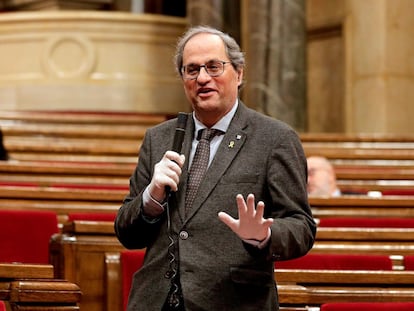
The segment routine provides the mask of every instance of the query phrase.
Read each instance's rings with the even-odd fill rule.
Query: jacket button
[[[173,271],[169,271],[171,270],[167,271],[166,271],[164,275],[164,276],[166,279],[170,279],[172,277],[173,273]]]
[[[179,237],[183,240],[186,240],[187,239],[189,235],[187,231],[182,231],[179,233]]]

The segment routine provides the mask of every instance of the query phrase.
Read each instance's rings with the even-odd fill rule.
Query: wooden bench
[[[394,193],[407,194],[414,194],[414,135],[367,134],[357,134],[303,133],[300,136],[306,155],[310,156],[314,155],[327,157],[333,165],[337,176],[339,188],[345,191],[355,192],[382,191]]]
[[[103,202],[85,201],[63,200],[16,199],[1,198],[0,201],[0,209],[29,210],[41,210],[52,211],[56,213],[58,218],[59,228],[61,229],[68,219],[68,214],[74,212],[97,213],[101,213],[116,212],[122,203],[116,202]]]
[[[149,114],[92,112],[24,111],[0,111],[0,127],[3,128],[5,143],[11,157],[19,162],[38,160],[45,161],[53,165],[66,162],[77,162],[82,168],[85,164],[108,163],[125,164],[132,171],[137,161],[141,142],[147,128],[166,120],[170,116]],[[414,136],[382,135],[358,135],[302,133],[301,138],[307,155],[313,154],[324,155],[331,159],[337,171],[339,187],[345,191],[357,192],[378,191],[387,191],[391,193],[410,194],[414,186]],[[33,172],[35,168],[26,171],[26,177],[14,162],[14,168],[20,170],[19,174],[11,170],[13,166],[6,168],[0,168],[0,172],[7,169],[11,180],[18,180],[25,177],[33,181],[47,182],[51,179],[27,176]],[[113,183],[122,183],[123,179],[113,180]],[[106,183],[108,179],[95,181]]]
[[[408,255],[413,251],[414,241],[414,223],[413,218],[407,217],[341,217],[323,218],[317,219],[318,226],[316,236],[316,241],[311,252],[336,253],[358,253],[387,254],[394,255],[399,254]]]
[[[337,179],[337,183],[341,190],[346,191],[360,192],[365,193],[369,191],[381,191],[385,194],[390,193],[397,193],[398,189],[402,195],[403,193],[414,195],[414,166],[406,165],[384,165],[362,164],[333,164]]]
[[[124,193],[128,193],[129,189],[129,178],[132,174],[135,168],[135,164],[105,163],[90,163],[58,162],[50,162],[32,161],[24,162],[0,161],[0,187],[20,187],[29,186],[38,187],[43,189],[49,187],[59,188],[88,189],[104,189],[124,191]]]
[[[26,200],[34,202],[23,204],[21,208],[25,207],[52,209],[60,215],[64,215],[69,211],[82,211],[82,209],[92,212],[107,211],[111,211],[116,212],[121,205],[124,198],[128,192],[127,188],[87,187],[74,187],[65,185],[59,186],[34,186],[30,184],[26,185],[0,186],[0,206],[7,206],[11,204],[16,207]],[[314,218],[333,217],[414,217],[414,197],[410,196],[388,196],[380,198],[373,198],[362,196],[350,197],[328,198],[309,198]]]
[[[23,161],[37,160],[50,161],[108,162],[131,163],[136,163],[141,142],[148,127],[156,125],[167,119],[166,115],[128,113],[80,112],[36,111],[0,111],[0,127],[3,133],[4,145],[11,159]]]
[[[139,125],[139,124],[151,126],[162,122],[169,118],[169,115],[146,113],[124,112],[86,111],[70,111],[48,110],[0,110],[0,122],[18,122],[45,123],[53,123],[60,124],[64,123],[71,124],[86,124],[121,125]]]
[[[75,311],[79,310],[79,302],[81,298],[81,292],[79,288],[76,284],[60,279],[54,279],[53,265],[44,265],[22,264],[15,263],[11,264],[0,263],[0,300],[5,301],[6,305],[12,311],[22,310],[53,311]]]
[[[62,161],[54,161],[50,162],[44,161],[27,161],[23,162],[15,161],[0,161],[0,174],[9,176],[22,174],[26,175],[55,176],[77,176],[90,177],[88,176],[97,177],[116,177],[129,178],[135,168],[136,164],[114,163],[109,162],[104,163],[67,162],[69,161],[60,160]]]
[[[55,277],[66,279],[79,285],[80,289],[82,290],[83,296],[80,306],[82,311],[94,311],[111,310],[105,308],[107,291],[106,293],[105,274],[106,274],[105,263],[105,254],[108,252],[119,252],[125,249],[119,242],[114,233],[114,225],[112,221],[89,221],[78,220],[67,223],[63,228],[62,232],[53,236],[50,244],[51,262],[55,268]]]
[[[374,198],[366,196],[343,196],[339,197],[310,197],[309,202],[311,206],[314,218],[333,217],[410,217],[414,217],[414,196],[386,196],[379,198]]]
[[[275,272],[275,278],[278,283],[279,298],[281,306],[300,307],[310,306],[319,307],[321,304],[331,302],[348,302],[352,301],[367,302],[391,302],[414,301],[414,275],[412,271],[373,271],[353,270],[349,271],[337,270],[291,270],[293,269],[281,270],[277,269]]]
[[[335,160],[352,160],[353,158],[362,160],[367,159],[400,159],[400,155],[408,155],[407,160],[412,159],[414,146],[414,135],[384,134],[373,133],[371,134],[356,134],[334,133],[300,133],[300,139],[307,153],[312,154],[319,154],[318,149],[325,153],[326,156]],[[390,150],[395,152],[378,157],[379,153],[375,152],[381,150]],[[334,150],[342,150],[346,152],[342,153],[336,153],[344,156],[336,158]],[[352,152],[352,150],[359,150],[360,152]],[[358,155],[356,158],[350,155]],[[342,161],[345,163],[350,161]]]
[[[319,307],[322,303],[337,301],[341,302],[354,301],[379,301],[383,302],[404,301],[413,301],[414,297],[414,272],[402,271],[380,271],[350,270],[346,271],[338,270],[309,270],[275,269],[275,279],[277,279],[279,299],[281,310],[308,310],[309,307]],[[120,253],[107,252],[105,261],[107,272],[107,306],[110,310],[119,311],[123,311],[121,285],[122,281]]]
[[[112,189],[105,187],[83,187],[79,186],[77,187],[68,185],[46,186],[19,183],[14,185],[6,185],[0,186],[0,203],[2,199],[28,199],[60,201],[103,202],[122,203],[124,196],[129,192],[124,188],[120,189],[116,188]]]
[[[60,226],[67,220],[68,213],[73,212],[85,212],[89,213],[106,212],[117,212],[122,203],[123,199],[128,192],[126,189],[92,188],[53,187],[52,187],[26,186],[0,186],[0,208],[9,209],[11,208],[23,210],[27,209],[36,210],[46,210],[56,212]]]
[[[313,307],[317,308],[322,304],[330,302],[349,302],[353,301],[364,302],[382,302],[411,301],[412,297],[401,297],[400,294],[407,295],[413,288],[412,278],[414,277],[413,271],[398,271],[390,269],[385,257],[381,256],[377,259],[372,259],[378,268],[370,265],[371,256],[363,256],[360,260],[358,255],[347,255],[342,259],[338,254],[331,258],[326,259],[327,268],[323,269],[323,267],[313,269],[305,267],[321,266],[320,260],[322,255],[312,259],[315,255],[310,254],[306,256],[317,262],[302,261],[303,257],[293,261],[287,265],[282,262],[275,262],[275,277],[279,287],[288,286],[300,286],[310,297],[303,297],[305,301],[300,300],[293,295],[283,297],[280,291],[281,304],[285,303],[291,310],[296,310],[296,308]],[[403,258],[395,258],[391,255],[389,259],[393,262],[398,261],[397,266],[404,262]],[[390,295],[395,290],[396,296]],[[350,260],[351,262],[343,262],[343,260]],[[344,269],[338,270],[342,265]],[[361,259],[361,265],[357,264]],[[377,264],[380,259],[381,262]]]
[[[341,302],[325,303],[320,306],[320,311],[345,311],[349,310],[368,311],[410,311],[414,310],[414,302],[408,301],[410,302],[360,302],[357,301],[353,302]]]
[[[349,254],[374,254],[381,255],[379,254],[397,255],[397,256],[413,254],[414,252],[414,240],[408,240],[392,241],[380,238],[369,240],[350,240],[352,239],[343,240],[325,239],[321,238],[316,240],[313,247],[310,252],[313,253],[326,253],[324,254],[332,253],[336,254],[340,253]],[[381,235],[385,230],[376,229],[371,235]],[[395,231],[388,230],[386,233],[395,234]],[[409,232],[412,239],[412,230],[403,230]],[[321,237],[324,234],[320,234]]]
[[[121,291],[118,282],[120,282],[119,275],[116,271],[120,269],[119,262],[119,252],[125,249],[120,245],[115,236],[113,222],[107,221],[75,220],[64,225],[61,234],[55,236],[52,242],[52,248],[55,266],[59,267],[60,276],[79,284],[85,296],[83,300],[93,310],[105,310],[101,303],[107,303],[111,310],[118,310],[115,306],[121,303],[120,297],[112,294]],[[349,228],[345,233],[338,228],[318,228],[315,246],[310,253],[340,253],[385,254],[390,255],[393,262],[393,268],[397,271],[404,270],[404,254],[413,253],[414,239],[413,241],[414,229],[389,228],[385,230],[378,228],[372,230],[366,229],[359,233],[359,228]],[[108,302],[104,299],[106,291],[101,287],[103,283],[109,289],[107,294]],[[303,288],[295,286],[294,293],[299,294]],[[353,247],[339,249],[344,243],[348,243]],[[333,242],[327,245],[338,245],[338,248],[324,246],[326,242]],[[92,273],[86,272],[93,260]],[[112,282],[107,283],[104,278],[112,278]],[[377,249],[371,248],[377,244]],[[93,275],[93,280],[88,279]],[[103,262],[106,268],[102,268]],[[384,232],[384,237],[380,236]],[[389,244],[394,246],[389,248]],[[323,245],[322,249],[319,245]]]
[[[346,228],[342,227],[332,228],[328,228],[318,227],[316,241],[311,252],[334,253],[362,253],[400,255],[406,255],[414,252],[414,228],[371,228],[367,226],[362,228]],[[364,217],[373,219],[398,218],[411,218],[414,214],[414,197],[408,196],[388,196],[380,198],[360,197],[345,197],[335,198],[310,198],[310,202],[314,218],[322,220],[328,218],[356,218]]]

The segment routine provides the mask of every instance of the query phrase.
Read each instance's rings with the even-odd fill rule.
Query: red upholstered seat
[[[59,231],[58,226],[58,222],[56,213],[47,211],[11,210],[0,210],[0,262],[20,262],[24,263],[49,264],[49,244],[51,236]]]
[[[351,311],[349,310],[356,311],[410,311],[414,310],[414,302],[351,302],[347,303],[327,303],[321,305],[320,311]]]
[[[6,307],[5,302],[0,300],[0,311],[7,311]]]
[[[414,255],[405,255],[404,258],[404,269],[407,270],[414,270]]]
[[[391,195],[406,195],[410,196],[414,195],[414,189],[385,189],[381,190],[382,195],[386,195],[384,196]]]
[[[109,221],[113,222],[115,220],[116,214],[111,212],[105,213],[90,213],[82,212],[74,213],[76,212],[72,212],[68,214],[68,220],[71,221],[79,220],[92,221]]]
[[[120,253],[121,268],[122,274],[122,298],[123,302],[124,310],[126,310],[128,299],[134,273],[140,269],[143,264],[145,254],[145,250],[125,250]]]
[[[393,264],[391,258],[386,255],[364,255],[356,254],[358,255],[338,254],[316,254],[310,253],[302,257],[295,259],[275,262],[275,268],[280,269],[313,269],[320,270],[324,269],[339,270],[393,270]]]
[[[395,217],[393,218],[363,218],[343,217],[339,217],[337,218],[323,218],[319,219],[319,227],[344,227],[377,228],[414,228],[414,218],[399,218]]]

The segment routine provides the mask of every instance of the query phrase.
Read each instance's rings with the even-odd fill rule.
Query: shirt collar
[[[212,128],[220,130],[224,132],[224,134],[227,130],[234,115],[235,115],[238,105],[238,99],[236,99],[236,101],[231,110],[224,116],[215,124],[212,127]],[[196,132],[197,134],[199,130],[206,128],[206,126],[198,120],[195,116],[195,112],[192,113],[195,124],[195,128],[194,137],[197,137]]]

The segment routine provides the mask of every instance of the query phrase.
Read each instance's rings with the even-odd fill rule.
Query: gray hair
[[[211,34],[219,36],[222,40],[224,44],[226,53],[232,65],[237,72],[243,68],[244,68],[245,62],[244,55],[235,39],[229,35],[217,29],[213,28],[209,26],[196,26],[187,30],[185,34],[179,39],[176,47],[175,62],[176,69],[179,75],[182,76],[181,69],[183,65],[183,53],[185,46],[189,40],[193,37],[198,34],[203,33]]]

